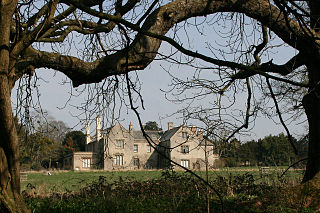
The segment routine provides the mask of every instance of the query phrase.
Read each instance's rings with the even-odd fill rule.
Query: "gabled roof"
[[[122,126],[118,121],[116,124],[104,130],[101,130],[101,133],[104,134],[109,134],[112,129],[116,126],[119,125],[119,126],[124,132],[128,132],[129,133],[133,136],[134,140],[145,140],[144,136],[143,135],[141,130],[128,130]],[[153,139],[159,139],[163,133],[162,131],[149,130],[145,130],[145,131],[149,137],[150,136]]]
[[[165,141],[170,140],[170,138],[181,128],[179,127],[175,127],[171,129],[164,132],[160,139],[160,141]]]
[[[214,146],[215,145],[213,141],[206,138],[203,138],[200,142],[199,146],[200,145],[201,146],[205,146],[205,142],[207,142],[207,146]]]
[[[149,137],[150,136],[153,139],[158,139],[161,141],[166,141],[171,139],[171,137],[183,126],[178,126],[180,127],[175,127],[171,129],[164,132],[162,131],[149,130],[145,130],[145,131]],[[121,125],[120,126],[124,131],[126,131],[130,132],[134,139],[135,140],[145,140],[141,130],[132,130],[131,132],[123,127],[119,122],[114,125],[106,129],[102,130],[101,131],[102,134],[109,134],[112,129],[117,125]]]
[[[124,132],[128,132],[128,130],[124,127],[122,126],[120,122],[119,122],[115,123],[115,124],[111,126],[106,129],[102,130],[101,131],[102,134],[109,134],[113,129],[114,128],[117,126],[119,126],[122,131]]]
[[[109,134],[109,133],[115,125],[112,126],[105,129],[101,130],[101,134]]]
[[[153,138],[159,139],[162,134],[162,131],[155,131],[149,130],[145,130],[146,134],[153,139],[155,139]],[[145,140],[145,137],[143,135],[141,130],[133,130],[132,132],[132,136],[133,136],[135,140]]]

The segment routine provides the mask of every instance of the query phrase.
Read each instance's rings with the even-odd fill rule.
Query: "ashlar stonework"
[[[165,131],[156,131],[144,130],[153,142],[152,147],[146,140],[141,130],[134,130],[131,123],[128,130],[119,123],[105,130],[101,130],[101,123],[99,115],[96,122],[96,132],[95,136],[90,136],[90,128],[88,123],[86,129],[86,152],[75,152],[66,156],[64,160],[64,168],[75,170],[90,170],[94,169],[111,170],[127,170],[150,169],[164,169],[168,168],[175,169],[183,169],[172,164],[169,159],[173,160],[180,165],[193,170],[205,170],[205,157],[207,157],[209,168],[213,167],[215,160],[219,158],[213,151],[213,143],[203,138],[202,131],[193,126],[193,127],[182,126],[174,127],[172,122],[168,122],[168,129]]]

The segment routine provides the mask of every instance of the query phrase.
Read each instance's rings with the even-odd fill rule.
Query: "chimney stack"
[[[203,137],[203,131],[202,130],[198,130],[198,136],[201,140]]]
[[[98,142],[101,138],[101,119],[99,115],[98,115],[96,119],[96,139]]]
[[[86,144],[89,144],[91,142],[90,133],[90,125],[88,121],[86,124]]]
[[[130,121],[129,128],[129,132],[132,132],[133,128],[133,126],[131,122]]]
[[[168,130],[170,130],[174,128],[173,122],[168,122]]]

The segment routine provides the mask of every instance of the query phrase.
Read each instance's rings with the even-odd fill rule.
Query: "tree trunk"
[[[309,127],[309,136],[308,153],[308,157],[306,169],[304,177],[302,183],[312,179],[320,170],[320,86],[319,84],[320,80],[320,76],[318,64],[316,60],[311,64],[314,66],[308,66],[309,80],[311,87],[308,92],[304,97],[302,101],[305,112],[307,116]],[[314,59],[316,58],[320,59],[320,57],[313,57]]]
[[[1,137],[0,146],[0,212],[29,212],[20,194],[20,164],[19,157],[18,138],[14,121],[12,113],[11,101],[10,88],[9,83],[7,77],[2,74],[0,76],[0,139]]]
[[[0,146],[0,212],[29,212],[20,194],[20,165],[19,158],[18,139],[16,129],[13,118],[11,104],[10,93],[7,85],[5,79],[1,74],[0,79],[0,139],[1,137]]]
[[[0,3],[0,212],[20,213],[29,211],[24,202],[20,194],[20,166],[19,157],[18,138],[14,120],[13,118],[11,102],[11,92],[13,83],[11,79],[14,74],[14,70],[9,69],[10,65],[9,49],[10,29],[12,15],[17,3],[15,0],[10,1],[2,0]]]
[[[308,154],[308,158],[305,175],[304,174],[303,182],[305,182],[312,179],[320,170],[320,97],[319,99],[320,92],[319,85],[315,90],[311,91],[303,98],[303,104],[307,117],[309,125],[309,135]]]

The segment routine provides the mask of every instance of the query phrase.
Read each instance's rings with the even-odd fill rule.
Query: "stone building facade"
[[[170,159],[187,168],[197,170],[205,170],[205,157],[207,157],[209,167],[213,166],[214,162],[218,157],[213,152],[213,147],[211,142],[203,139],[202,132],[195,127],[190,128],[185,126],[174,127],[172,122],[168,122],[168,129],[165,131],[156,131],[144,130],[152,141],[152,146],[147,142],[141,130],[134,130],[131,123],[128,129],[124,128],[120,123],[115,124],[114,126],[105,130],[101,130],[100,117],[97,117],[96,126],[96,135],[91,137],[89,125],[86,128],[86,152],[75,152],[67,156],[64,160],[64,169],[83,170],[97,169],[110,170],[125,170],[148,169],[162,169],[167,168],[182,169],[171,163]]]

